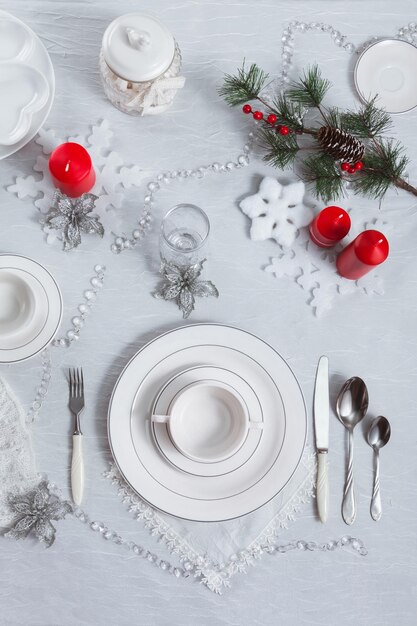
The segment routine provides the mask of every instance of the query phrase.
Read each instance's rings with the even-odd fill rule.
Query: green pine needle
[[[303,77],[293,84],[291,89],[287,91],[287,96],[292,100],[299,103],[305,107],[314,107],[319,108],[327,92],[331,86],[331,82],[326,79],[322,78],[318,65],[314,65],[305,71]]]
[[[319,153],[306,158],[303,164],[304,168],[304,180],[315,184],[315,195],[326,203],[335,200],[344,195],[343,183],[343,179],[339,171],[336,167],[334,159],[326,154]]]
[[[264,86],[268,78],[268,74],[266,73],[254,63],[247,70],[245,67],[245,62],[243,66],[238,70],[236,75],[225,74],[224,82],[218,93],[231,106],[239,105],[257,98]]]
[[[267,153],[264,156],[264,160],[270,163],[274,166],[280,169],[284,169],[287,166],[293,164],[299,150],[300,149],[295,135],[291,134],[285,136],[278,134],[273,129],[265,128],[260,131],[260,140]]]
[[[358,112],[348,111],[341,116],[341,120],[346,130],[357,137],[366,138],[373,138],[386,132],[392,127],[392,121],[390,115],[385,111],[376,106],[377,95],[365,104],[361,108]]]
[[[277,122],[288,126],[293,131],[303,131],[303,119],[306,111],[304,107],[297,102],[290,101],[284,94],[279,96],[274,101],[272,107],[277,117]]]
[[[403,177],[409,160],[404,153],[404,147],[398,142],[391,140],[379,140],[378,144],[370,146],[366,152],[363,159],[364,169],[357,178],[352,180],[354,187],[355,193],[364,195],[373,198],[382,198],[385,194],[390,186]]]

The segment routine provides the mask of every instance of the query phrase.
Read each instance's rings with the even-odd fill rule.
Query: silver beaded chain
[[[95,275],[90,279],[91,288],[84,291],[84,302],[78,306],[78,312],[80,313],[72,318],[72,328],[66,333],[66,337],[54,339],[52,343],[53,347],[69,347],[71,343],[78,340],[86,318],[90,312],[92,307],[103,284],[106,267],[102,265],[96,265],[94,268]],[[45,348],[41,353],[42,375],[40,383],[36,390],[35,398],[30,407],[25,418],[27,423],[33,423],[37,417],[47,394],[51,377],[52,363],[49,348]]]
[[[72,328],[68,330],[65,337],[53,339],[53,345],[57,347],[69,347],[71,343],[79,339],[80,332],[84,325],[86,318],[89,314],[93,305],[96,300],[98,292],[102,289],[106,267],[102,265],[95,265],[94,270],[95,274],[90,280],[91,287],[84,291],[84,301],[78,307],[78,314],[72,318]]]

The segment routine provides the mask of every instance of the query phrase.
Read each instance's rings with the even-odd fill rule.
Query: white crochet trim
[[[8,526],[14,517],[7,504],[8,497],[21,491],[31,489],[38,481],[30,432],[26,424],[26,417],[21,405],[5,381],[0,377],[0,510],[0,527]]]
[[[226,564],[220,564],[215,562],[206,555],[201,555],[164,520],[157,511],[138,496],[126,483],[113,462],[105,474],[118,488],[118,493],[124,503],[128,505],[128,509],[138,521],[143,521],[144,525],[157,540],[164,543],[171,554],[177,555],[187,570],[193,568],[194,574],[211,590],[217,593],[221,593],[223,588],[230,588],[230,579],[237,573],[246,573],[247,566],[254,565],[268,549],[277,545],[279,538],[279,531],[288,527],[289,522],[294,521],[303,504],[310,502],[314,490],[316,461],[311,449],[307,448],[301,461],[308,470],[307,476],[288,500],[260,534],[250,543],[246,549],[233,556]]]

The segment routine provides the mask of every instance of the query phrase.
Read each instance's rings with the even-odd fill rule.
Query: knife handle
[[[72,457],[71,472],[71,479],[72,497],[75,504],[80,505],[82,501],[84,488],[84,466],[82,444],[83,435],[79,434],[74,434],[72,439],[73,441]]]
[[[328,462],[327,458],[328,456],[327,452],[319,451],[318,454],[317,483],[316,491],[317,499],[317,504],[319,516],[322,523],[327,521],[329,506],[329,496],[328,473]]]

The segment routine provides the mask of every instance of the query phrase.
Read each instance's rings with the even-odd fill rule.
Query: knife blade
[[[328,472],[327,458],[329,445],[329,364],[327,356],[321,356],[318,364],[316,376],[314,396],[314,424],[317,454],[318,463],[317,474],[317,485],[316,490],[318,511],[320,519],[323,523],[327,522],[329,503]]]

